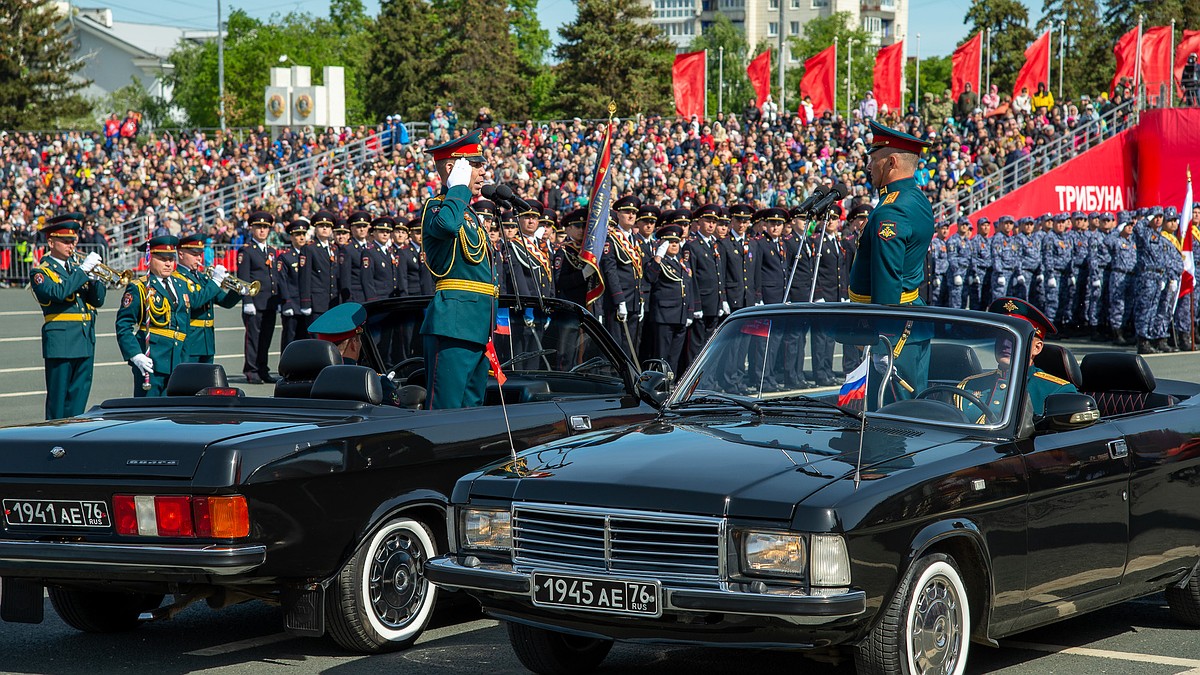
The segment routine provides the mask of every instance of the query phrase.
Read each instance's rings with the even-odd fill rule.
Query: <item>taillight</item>
[[[241,496],[229,496],[197,497],[174,495],[113,495],[113,524],[118,535],[171,537],[240,538],[249,535],[249,517],[246,499]]]
[[[215,497],[195,497],[193,505],[197,536],[219,538],[237,538],[249,536],[249,519],[246,499],[242,496]]]

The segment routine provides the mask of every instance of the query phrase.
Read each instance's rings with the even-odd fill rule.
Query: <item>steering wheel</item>
[[[928,387],[917,394],[914,398],[919,399],[928,398],[928,394],[939,392],[950,392],[967,400],[976,406],[982,413],[985,419],[989,423],[995,423],[999,421],[999,416],[993,411],[976,395],[960,387],[950,385],[936,384]]]
[[[384,375],[393,381],[400,379],[406,379],[416,370],[415,366],[419,366],[423,367],[424,361],[424,357],[419,356],[407,358],[395,365]],[[400,377],[402,372],[404,373],[403,378]]]

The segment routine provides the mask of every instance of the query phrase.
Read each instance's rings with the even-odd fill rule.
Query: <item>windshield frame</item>
[[[941,421],[870,411],[864,414],[872,419],[892,419],[909,423],[929,424],[969,431],[976,435],[1004,435],[1020,423],[1020,409],[1025,397],[1025,383],[1029,367],[1028,356],[1034,327],[1026,321],[994,313],[923,306],[906,306],[902,307],[846,303],[791,303],[746,308],[735,312],[718,327],[694,362],[688,368],[663,406],[666,410],[692,397],[696,389],[700,368],[711,346],[718,343],[718,339],[735,321],[759,318],[778,318],[797,314],[814,315],[851,313],[877,319],[895,319],[899,317],[916,321],[947,322],[976,325],[1007,332],[1014,341],[1014,355],[1023,355],[1013,364],[1010,390],[1017,395],[1008,395],[999,422],[991,424],[978,424]],[[771,404],[771,398],[737,396],[751,402],[760,402],[766,411]],[[717,392],[727,396],[736,396],[724,392]],[[807,405],[801,402],[798,407]]]

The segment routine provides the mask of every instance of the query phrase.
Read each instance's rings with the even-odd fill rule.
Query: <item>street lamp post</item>
[[[218,76],[219,98],[219,120],[222,133],[226,130],[224,67],[223,32],[221,5],[221,0],[217,0],[217,24],[218,32],[217,36],[218,56]]]

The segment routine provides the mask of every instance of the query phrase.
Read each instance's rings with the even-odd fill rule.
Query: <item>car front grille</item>
[[[724,520],[716,518],[646,512],[605,510],[580,507],[516,503],[514,507],[513,535],[515,564],[530,568],[562,567],[609,572],[634,576],[669,577],[679,579],[716,580],[722,576],[725,547]]]

